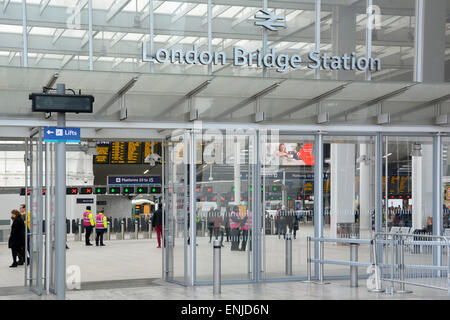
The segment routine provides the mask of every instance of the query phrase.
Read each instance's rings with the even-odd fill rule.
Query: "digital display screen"
[[[127,163],[130,164],[142,164],[142,142],[128,142],[127,151]]]
[[[38,94],[33,93],[29,97],[30,100],[32,100],[32,112],[61,112],[84,113],[93,113],[93,107],[94,97],[89,95],[65,95],[43,94]]]
[[[98,155],[94,156],[94,164],[109,164],[109,163],[110,143],[100,143],[102,144],[97,144],[97,151]]]
[[[315,163],[314,150],[313,143],[267,143],[266,146],[265,165],[301,166],[313,166]]]
[[[112,142],[111,145],[111,150],[110,163],[113,164],[125,164],[126,162],[126,143],[124,142]]]

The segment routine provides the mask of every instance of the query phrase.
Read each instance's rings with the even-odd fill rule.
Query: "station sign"
[[[107,180],[107,184],[110,185],[161,185],[162,181],[160,176],[108,176]]]
[[[92,204],[94,203],[94,199],[92,198],[77,198],[76,201],[77,204]]]
[[[65,142],[74,143],[80,143],[81,135],[80,128],[75,128],[55,127],[44,127],[44,142],[67,143]]]

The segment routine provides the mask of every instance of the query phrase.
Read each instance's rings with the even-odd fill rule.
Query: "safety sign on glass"
[[[45,127],[44,130],[44,142],[66,142],[79,143],[81,134],[80,133],[80,128],[74,128],[52,127]]]

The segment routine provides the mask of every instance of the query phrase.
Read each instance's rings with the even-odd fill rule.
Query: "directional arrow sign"
[[[59,142],[63,143],[67,142],[74,143],[79,143],[80,141],[81,134],[80,133],[80,128],[75,128],[53,127],[45,127],[44,130],[44,142]]]

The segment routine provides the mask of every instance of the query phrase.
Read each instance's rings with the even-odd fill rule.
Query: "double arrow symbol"
[[[262,26],[272,31],[276,31],[279,30],[275,27],[286,27],[285,17],[276,15],[266,10],[261,9],[263,10],[258,11],[263,13],[261,14],[257,14],[255,15],[255,19],[262,19],[265,21],[257,21],[256,20],[255,25],[260,26]]]

